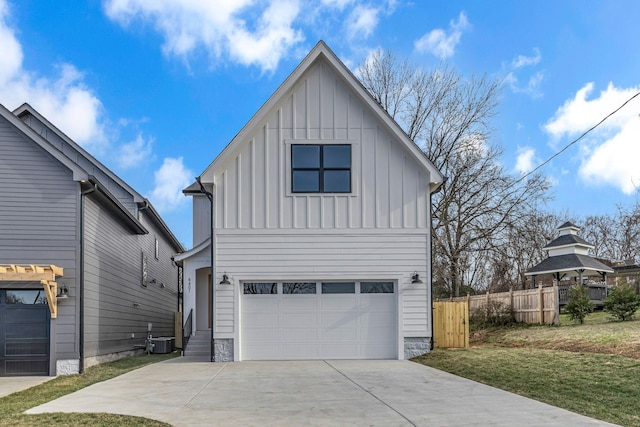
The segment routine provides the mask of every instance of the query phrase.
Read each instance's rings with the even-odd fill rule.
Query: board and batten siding
[[[137,346],[144,346],[148,322],[153,324],[153,336],[174,336],[174,313],[177,307],[177,271],[168,256],[172,249],[160,233],[155,233],[150,221],[145,221],[145,213],[140,214],[141,221],[151,232],[145,235],[134,234],[117,220],[110,211],[88,195],[85,199],[84,211],[85,219],[84,239],[85,255],[84,334],[85,358],[132,350]],[[148,273],[146,287],[142,282],[142,253],[146,254]],[[155,258],[155,237],[159,239],[160,259]],[[154,278],[156,283],[150,283]]]
[[[215,213],[215,229],[286,229],[291,228],[314,229],[338,229],[383,228],[429,229],[428,199],[429,173],[420,166],[404,146],[393,138],[390,132],[381,126],[375,115],[353,94],[332,69],[320,61],[310,68],[299,85],[268,113],[265,120],[214,173]],[[291,143],[333,143],[352,143],[353,194],[294,195],[288,194],[290,147]]]
[[[72,179],[72,172],[10,124],[6,119],[0,117],[0,264],[12,264],[25,265],[32,264],[47,265],[52,264],[64,268],[64,276],[58,280],[58,284],[67,286],[72,296],[76,295],[79,283],[78,275],[79,263],[78,231],[79,217],[79,186]],[[55,359],[78,359],[79,351],[76,336],[78,328],[76,315],[78,300],[74,298],[58,303],[58,318],[52,320],[51,372],[55,373]],[[42,289],[38,283],[30,283],[31,287]],[[5,287],[16,286],[7,283]]]
[[[429,173],[387,127],[379,119],[378,112],[371,110],[331,66],[321,57],[304,72],[297,84],[281,98],[256,126],[214,170],[215,245],[217,281],[223,272],[238,280],[368,280],[384,278],[398,281],[403,336],[425,337],[430,335],[427,284],[410,284],[410,275],[415,271],[425,278],[428,272],[430,219],[429,206]],[[331,144],[352,144],[352,192],[348,194],[291,194],[290,189],[290,145],[303,143]],[[232,337],[237,306],[232,287],[216,285],[216,332],[221,337]]]

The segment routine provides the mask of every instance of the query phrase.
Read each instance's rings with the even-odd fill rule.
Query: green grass
[[[467,378],[509,391],[594,418],[626,426],[640,426],[640,321],[610,322],[606,313],[587,316],[587,320],[583,326],[561,317],[561,326],[526,326],[477,331],[472,348],[468,350],[449,350],[439,349],[414,361]]]
[[[0,426],[89,426],[165,426],[169,424],[144,418],[100,413],[54,413],[27,415],[22,413],[26,410],[79,390],[92,384],[110,379],[143,366],[176,357],[179,353],[175,353],[164,355],[143,355],[124,358],[113,362],[97,365],[89,368],[81,375],[60,376],[37,386],[0,398]]]

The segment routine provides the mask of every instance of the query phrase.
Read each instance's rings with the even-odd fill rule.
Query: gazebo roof
[[[573,245],[578,245],[587,246],[593,248],[594,245],[586,241],[582,238],[576,235],[570,234],[562,235],[558,237],[544,247],[543,249],[547,249],[555,247]]]
[[[583,275],[586,276],[603,273],[614,273],[613,269],[601,262],[587,255],[577,254],[568,254],[564,255],[554,256],[548,258],[525,272],[525,276],[533,276],[545,274],[562,273],[568,276],[579,276],[578,270],[584,270]]]

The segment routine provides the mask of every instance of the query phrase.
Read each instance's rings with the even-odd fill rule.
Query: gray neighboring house
[[[81,372],[88,366],[132,354],[144,347],[149,323],[154,336],[174,336],[174,319],[179,309],[178,268],[172,259],[172,255],[183,252],[183,248],[148,200],[137,192],[28,105],[24,104],[12,112],[0,106],[0,376],[29,375],[55,375]]]

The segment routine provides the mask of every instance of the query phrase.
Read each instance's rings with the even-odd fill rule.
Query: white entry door
[[[296,283],[287,282],[257,283],[242,283],[241,318],[241,360],[339,359],[397,359],[397,300],[394,282],[316,282]]]

